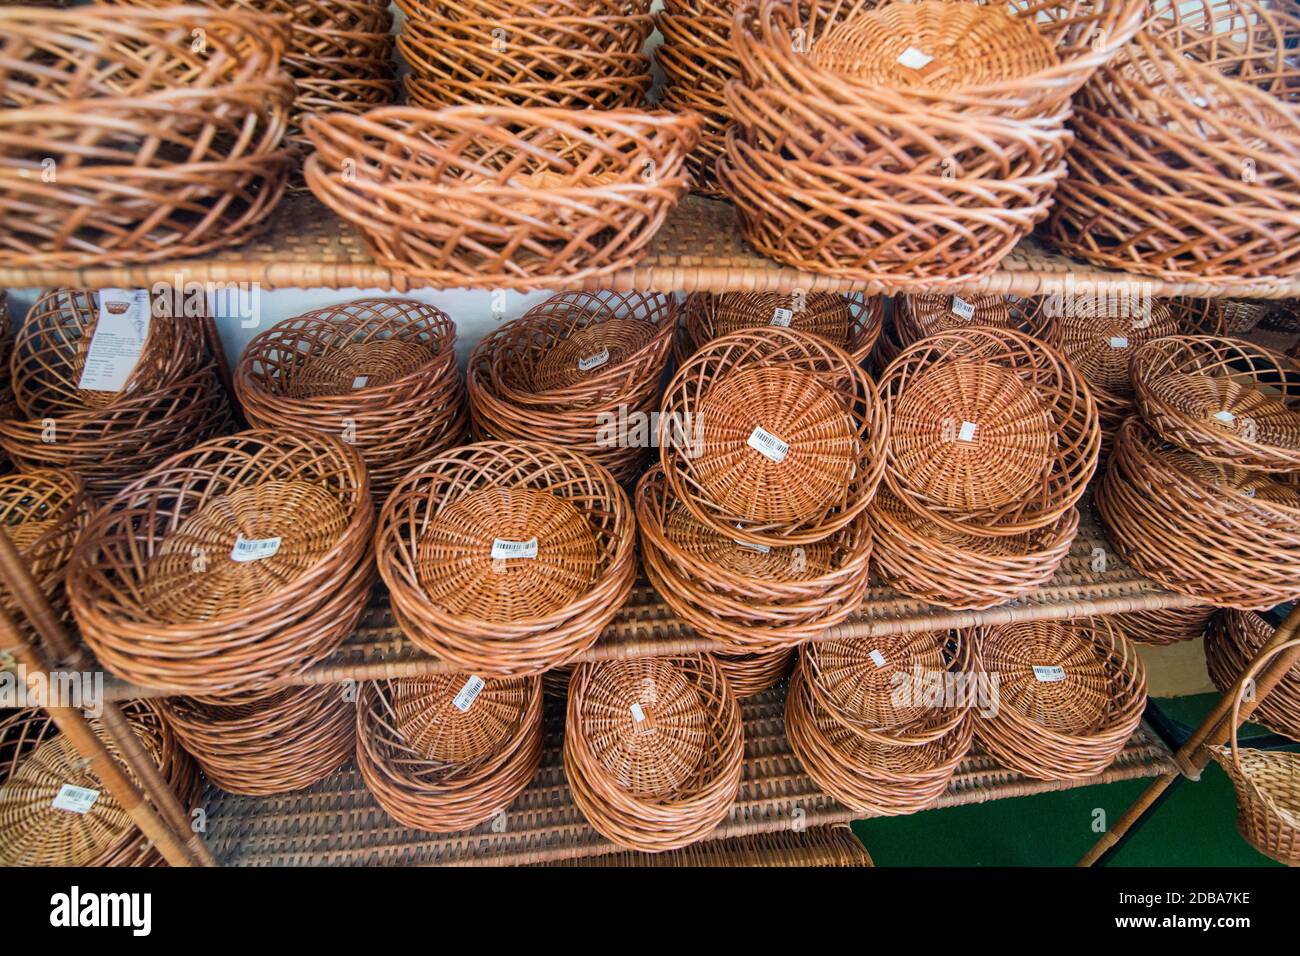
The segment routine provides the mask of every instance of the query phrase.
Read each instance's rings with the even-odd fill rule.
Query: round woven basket
[[[847,352],[812,335],[774,326],[727,334],[704,345],[676,373],[666,391],[659,422],[659,446],[669,491],[704,525],[731,538],[773,547],[804,545],[821,540],[854,522],[871,501],[884,468],[888,426],[872,381]]]
[[[77,867],[162,865],[163,860],[71,743],[41,708],[8,711],[0,716],[0,865]],[[122,705],[127,722],[187,812],[198,800],[200,781],[193,765],[153,703],[133,700]],[[98,797],[84,814],[53,807],[53,802],[65,784],[97,791]],[[121,754],[96,717],[91,719],[90,726],[116,760],[121,761]]]
[[[795,653],[794,648],[780,648],[770,651],[738,655],[715,654],[715,661],[724,675],[734,697],[739,700],[755,696],[777,685],[791,670]]]
[[[223,704],[216,699],[169,698],[161,702],[162,711],[184,748],[194,757],[208,779],[221,789],[232,793],[261,796],[300,790],[331,775],[353,756],[356,724],[355,708],[338,685],[278,689]]]
[[[374,496],[380,501],[402,475],[421,460],[463,442],[469,428],[463,381],[455,361],[455,324],[441,310],[410,299],[362,299],[313,311],[281,323],[253,338],[241,356],[235,374],[235,389],[247,418],[255,427],[307,430],[341,438],[354,445],[367,464]]]
[[[469,829],[505,810],[534,778],[543,752],[541,678],[485,679],[466,674],[447,674],[425,677],[364,683],[357,705],[357,763],[366,787],[385,812],[400,824],[432,832],[451,832]]]
[[[422,20],[442,20],[483,19],[528,16],[536,17],[609,16],[625,16],[648,13],[651,0],[395,0],[395,4],[408,18]]]
[[[598,55],[575,51],[566,53],[565,58],[575,62],[571,78],[541,79],[533,81],[483,81],[428,80],[410,73],[404,79],[408,105],[437,110],[449,106],[480,104],[507,107],[619,110],[640,107],[652,84],[648,57],[628,53],[614,58],[625,63],[624,71],[614,75],[591,73],[583,68],[584,59],[604,59]]]
[[[1248,611],[1224,610],[1214,616],[1206,633],[1205,656],[1208,672],[1216,687],[1223,693],[1229,692],[1276,631],[1276,626],[1260,614]],[[1300,742],[1300,666],[1293,666],[1266,696],[1257,701],[1250,720],[1286,737]]]
[[[380,573],[389,588],[398,624],[414,644],[473,673],[496,676],[533,675],[566,663],[594,643],[629,595],[635,574],[635,523],[628,497],[608,471],[584,456],[551,444],[484,442],[452,450],[416,468],[400,482],[383,507],[375,541]]]
[[[77,538],[88,522],[94,503],[86,493],[80,479],[72,472],[42,469],[0,476],[0,525],[16,547],[42,592],[58,615],[67,618],[67,602],[64,587],[65,568]],[[24,618],[7,585],[0,581],[0,605],[21,627]]]
[[[1216,610],[1212,605],[1198,605],[1184,608],[1167,608],[1125,613],[1110,616],[1111,623],[1131,642],[1153,646],[1163,646],[1193,640],[1206,634],[1206,627]]]
[[[1094,393],[1103,394],[1110,400],[1131,401],[1133,392],[1130,370],[1131,357],[1147,342],[1177,334],[1185,328],[1164,300],[1150,300],[1141,303],[1086,296],[1061,308],[1045,307],[1042,314],[1043,326],[1042,338],[1057,348],[1082,376]]]
[[[532,288],[590,280],[633,266],[689,184],[682,164],[698,138],[698,118],[631,110],[579,110],[475,106],[430,110],[389,106],[356,117],[343,114],[308,117],[304,126],[317,151],[305,164],[306,181],[321,201],[362,231],[379,263],[406,277],[455,287]]]
[[[589,824],[606,838],[627,849],[654,852],[677,849],[703,838],[727,817],[739,793],[744,749],[740,708],[718,663],[709,654],[682,657],[646,658],[578,665],[570,684],[564,738],[564,767],[573,799]]]
[[[906,348],[888,367],[880,380],[880,393],[891,423],[885,482],[892,494],[914,512],[940,527],[963,534],[1013,536],[1055,525],[1077,504],[1096,468],[1100,443],[1097,405],[1083,379],[1058,351],[1042,341],[1014,330],[984,327],[941,333]]]
[[[1145,421],[1163,438],[1190,450],[1200,457],[1234,467],[1282,472],[1300,468],[1300,362],[1243,340],[1201,336],[1168,337],[1142,346],[1133,356],[1132,372],[1138,407]]]
[[[738,292],[725,294],[693,293],[687,297],[684,310],[684,334],[678,359],[679,367],[700,347],[719,337],[739,331],[770,326],[786,327],[814,335],[850,354],[856,364],[863,364],[874,349],[883,325],[883,302],[881,298],[858,295],[845,296],[834,293],[799,293],[795,294]]]
[[[375,519],[364,465],[355,451],[340,440],[317,435],[254,430],[205,442],[162,463],[120,492],[97,513],[80,540],[69,565],[68,588],[73,612],[83,637],[105,668],[125,680],[206,695],[253,691],[297,673],[330,654],[353,629],[366,604],[375,573],[369,549]]]
[[[1062,621],[1019,622],[976,629],[978,672],[990,681],[997,680],[998,704],[993,713],[975,722],[975,736],[981,746],[1002,765],[1036,779],[1056,780],[1088,778],[1104,772],[1138,727],[1148,696],[1145,669],[1133,646],[1104,617]]]
[[[1264,321],[1276,307],[1275,303],[1257,300],[1241,299],[1175,297],[1165,301],[1178,321],[1178,333],[1217,336],[1244,336]]]

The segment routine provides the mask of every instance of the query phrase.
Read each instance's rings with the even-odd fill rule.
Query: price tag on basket
[[[882,653],[877,649],[874,649],[869,652],[869,657],[873,663],[878,668],[883,668],[886,664],[886,659]]]
[[[495,538],[491,548],[491,558],[495,560],[519,558],[526,559],[533,559],[537,557],[538,551],[538,541],[535,537],[525,541],[517,541]]]
[[[644,711],[640,703],[634,702],[630,706],[629,710],[634,720],[637,724],[643,723],[646,718]]]
[[[1064,668],[1059,665],[1042,666],[1034,665],[1033,670],[1036,681],[1046,683],[1059,682],[1065,680],[1066,674]]]
[[[974,442],[978,426],[976,422],[964,421],[960,425],[957,437],[959,441],[969,443]]]
[[[733,539],[735,544],[744,549],[763,554],[770,553],[770,547],[764,544],[745,541],[738,539]]]
[[[921,77],[930,78],[947,72],[948,66],[918,47],[909,45],[896,59],[897,64],[915,72]]]
[[[452,703],[455,708],[463,713],[467,713],[485,686],[485,681],[476,675],[471,675],[454,698]]]
[[[85,814],[92,808],[100,795],[100,791],[68,784],[63,784],[51,803],[52,808],[80,814]]]
[[[144,289],[133,290],[106,288],[99,291],[99,310],[94,332],[88,349],[78,387],[85,390],[119,392],[125,387],[141,356],[149,333],[151,315],[149,292]]]
[[[749,446],[774,462],[779,463],[784,460],[789,450],[788,444],[761,426],[756,426],[751,433],[747,441]]]
[[[355,377],[352,384],[353,390],[364,388],[368,382],[368,376],[361,375]]]
[[[233,561],[243,563],[261,560],[275,555],[281,547],[282,538],[278,536],[265,539],[246,539],[238,535],[229,558]]]
[[[1236,416],[1232,413],[1226,410],[1222,410],[1215,413],[1213,417],[1218,421],[1226,425],[1230,425],[1234,424],[1236,420]]]
[[[607,347],[602,347],[599,352],[593,354],[579,359],[578,364],[579,370],[584,372],[593,370],[604,365],[609,361],[610,355]]]
[[[1112,349],[1127,349],[1129,345],[1129,341],[1127,337],[1118,336],[1114,336],[1109,338],[1109,344]]]
[[[769,325],[783,327],[790,327],[793,317],[793,311],[785,308],[775,308]]]
[[[970,321],[975,316],[976,308],[974,304],[966,301],[958,296],[954,295],[951,302],[951,312],[956,316],[964,321]]]

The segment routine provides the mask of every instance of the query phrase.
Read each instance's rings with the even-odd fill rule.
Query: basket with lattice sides
[[[1216,687],[1223,693],[1228,693],[1275,632],[1277,623],[1254,611],[1222,610],[1214,616],[1206,633],[1205,656],[1207,670]],[[1292,740],[1300,741],[1300,665],[1293,665],[1267,694],[1257,699],[1250,720]]]
[[[770,547],[799,546],[822,540],[853,523],[869,504],[883,473],[889,426],[871,379],[848,353],[818,337],[786,328],[771,326],[740,331],[710,341],[677,370],[666,391],[659,420],[659,447],[668,490],[700,523],[730,538]]]
[[[79,478],[72,472],[49,469],[37,469],[0,476],[0,527],[13,543],[43,595],[60,618],[67,615],[67,605],[64,584],[64,572],[76,540],[87,524],[94,505]],[[7,585],[0,583],[0,605],[17,624],[24,620],[17,601]]]
[[[380,515],[376,544],[380,573],[390,590],[395,616],[404,633],[416,645],[475,674],[500,677],[536,674],[567,663],[593,644],[630,593],[635,573],[635,525],[630,500],[609,472],[585,456],[554,445],[528,442],[482,442],[451,450],[414,469],[395,487]]]
[[[363,232],[379,263],[410,279],[455,286],[525,289],[598,278],[634,266],[689,184],[682,163],[697,139],[698,120],[693,117],[632,110],[579,110],[476,106],[429,110],[407,107],[380,108],[359,116],[336,115],[308,117],[305,128],[317,151],[304,166],[307,182],[320,200]]]
[[[308,430],[343,438],[353,444],[366,463],[374,496],[380,501],[402,475],[426,458],[462,443],[468,432],[468,407],[455,353],[456,326],[443,311],[418,301],[401,299],[361,299],[315,310],[285,321],[256,336],[244,350],[235,372],[235,389],[249,423],[257,427]]]
[[[375,518],[364,465],[356,451],[338,438],[253,429],[205,442],[167,460],[119,492],[92,520],[69,562],[68,589],[73,613],[85,641],[107,671],[134,683],[175,689],[223,704],[234,693],[250,693],[295,675],[327,656],[351,633],[365,607],[375,575],[369,546]]]
[[[90,763],[41,708],[6,710],[0,717],[0,865],[57,867],[140,866],[164,865],[161,856],[113,794],[105,788]],[[154,762],[166,787],[174,793],[186,813],[197,803],[201,784],[193,764],[153,702],[133,701],[121,704],[128,728],[134,733],[145,756]],[[122,754],[98,718],[90,718],[90,727],[114,759],[122,763]],[[88,796],[77,789],[94,795],[87,810],[78,800]],[[125,771],[137,786],[142,786],[128,766]]]
[[[975,722],[975,736],[981,747],[1003,765],[1035,779],[1056,780],[1088,778],[1104,772],[1137,729],[1147,698],[1146,672],[1136,650],[1105,617],[1057,621],[1020,622],[977,628],[973,636],[977,642],[976,661],[980,679],[996,685],[997,705]]]
[[[574,801],[589,824],[607,839],[627,849],[656,852],[680,848],[703,838],[728,816],[740,788],[744,750],[740,708],[719,665],[711,655],[704,654],[679,657],[646,658],[581,664],[576,668],[569,689],[564,738],[564,769]]]
[[[881,297],[817,292],[807,293],[739,292],[716,295],[702,292],[687,296],[683,312],[683,333],[679,338],[676,351],[677,365],[681,365],[697,350],[714,339],[734,332],[769,326],[785,327],[817,336],[849,353],[857,364],[863,364],[873,351],[882,329],[884,309]]]

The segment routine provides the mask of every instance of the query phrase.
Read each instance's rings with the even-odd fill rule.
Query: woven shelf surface
[[[207,842],[221,865],[520,865],[597,856],[620,851],[587,824],[570,796],[561,765],[562,706],[552,705],[546,715],[547,746],[536,778],[502,815],[468,832],[442,835],[403,828],[386,816],[365,790],[359,774],[350,767],[305,791],[269,798],[239,797],[211,789],[206,793]],[[746,754],[740,793],[729,815],[707,838],[715,840],[841,823],[864,816],[839,805],[816,789],[791,752],[783,731],[784,687],[742,702]],[[1047,782],[1031,780],[996,765],[990,758],[975,751],[964,759],[936,807],[958,806],[1100,783],[1154,776],[1174,769],[1170,752],[1142,725],[1106,772],[1088,780]]]
[[[1156,609],[1192,606],[1194,599],[1162,589],[1124,564],[1106,543],[1085,500],[1079,534],[1053,580],[1011,603],[980,611],[956,611],[930,605],[874,583],[868,591],[860,611],[846,623],[827,630],[822,639],[862,638],[874,635]],[[403,677],[455,671],[455,667],[420,650],[405,638],[392,615],[386,594],[377,592],[356,630],[332,656],[294,679],[297,683],[316,684],[346,680]],[[580,661],[721,651],[719,643],[700,636],[676,616],[643,579],[595,645],[576,658]],[[107,677],[106,692],[113,699],[165,696],[178,691],[168,688],[144,688]],[[1100,568],[1099,555],[1104,555],[1104,570]]]
[[[191,282],[256,282],[267,288],[408,288],[390,269],[377,265],[359,234],[307,193],[288,195],[272,215],[269,230],[254,241],[198,259],[133,266],[73,269],[0,268],[0,287],[151,287],[156,282],[173,282],[178,272]],[[651,243],[649,252],[637,267],[577,286],[608,288],[620,291],[808,291],[927,292],[925,283],[863,283],[807,274],[762,258],[743,242],[733,206],[693,195],[679,204]],[[1300,279],[1238,283],[1169,282],[1100,269],[1048,252],[1032,241],[1024,241],[991,276],[954,286],[955,291],[1026,295],[1082,292],[1093,284],[1102,289],[1122,283],[1130,293],[1140,289],[1154,296],[1243,297],[1280,298],[1300,296]]]

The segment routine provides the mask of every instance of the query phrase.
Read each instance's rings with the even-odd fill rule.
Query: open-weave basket
[[[729,687],[734,697],[739,700],[758,695],[780,683],[790,672],[795,656],[795,648],[779,648],[775,650],[737,655],[714,654],[716,663],[725,676]]]
[[[1193,640],[1206,634],[1206,627],[1215,613],[1213,605],[1197,605],[1183,608],[1165,608],[1124,613],[1110,616],[1111,623],[1127,638],[1134,643],[1152,646],[1163,646]],[[1207,644],[1207,660],[1209,655]]]
[[[1300,469],[1300,362],[1244,340],[1203,336],[1168,337],[1142,346],[1134,355],[1131,368],[1140,414],[1162,437],[1206,459],[1236,467],[1280,472]]]
[[[1251,664],[1236,695],[1232,712],[1230,744],[1210,748],[1211,754],[1233,781],[1238,803],[1238,830],[1244,838],[1263,854],[1289,866],[1300,866],[1300,753],[1243,748],[1239,746],[1240,710],[1247,689],[1254,687],[1254,678],[1280,653],[1300,645],[1300,640],[1290,640],[1268,651]]]
[[[701,839],[727,817],[739,792],[744,748],[740,708],[720,667],[711,654],[579,664],[569,689],[564,739],[564,769],[575,804],[591,826],[612,842],[629,849],[653,853],[680,848]]]
[[[366,787],[387,814],[403,825],[433,832],[464,831],[504,811],[533,779],[543,754],[541,678],[485,679],[462,673],[364,683],[357,704],[357,762]],[[466,706],[467,688],[482,687]]]
[[[308,430],[343,438],[353,444],[366,462],[375,499],[381,500],[401,476],[422,459],[462,443],[468,431],[468,408],[455,353],[456,326],[442,310],[410,299],[362,299],[312,311],[278,324],[255,337],[244,350],[235,373],[235,389],[249,422],[258,427]]]
[[[381,511],[375,545],[381,574],[390,591],[394,612],[403,631],[415,645],[484,677],[530,675],[567,663],[593,644],[630,593],[635,573],[635,523],[628,497],[608,471],[582,455],[554,445],[524,442],[482,442],[451,450],[416,468],[398,484]],[[528,556],[528,543],[535,545],[535,556]]]
[[[82,636],[107,671],[138,684],[180,688],[195,696],[253,691],[297,673],[328,655],[352,630],[365,607],[375,574],[369,546],[375,517],[364,465],[356,452],[340,440],[319,435],[253,430],[205,442],[160,464],[116,495],[92,519],[69,563],[68,594]],[[279,540],[263,552],[240,542],[266,542]]]
[[[0,8],[0,32],[7,40],[0,69],[0,262],[13,266],[81,267],[191,257],[246,240],[260,229],[283,192],[289,157],[281,148],[294,88],[279,72],[285,37],[280,20],[251,13],[177,6],[162,10],[96,6],[69,10]]]
[[[1277,630],[1275,624],[1259,614],[1249,611],[1223,610],[1215,615],[1206,634],[1205,657],[1208,672],[1216,687],[1222,692],[1227,693]],[[1250,720],[1293,740],[1300,741],[1300,664],[1289,670],[1267,695],[1257,701]]]
[[[782,326],[815,335],[849,353],[857,364],[863,364],[874,349],[883,325],[883,301],[880,297],[819,292],[790,294],[769,292],[736,292],[723,294],[693,293],[687,297],[684,309],[684,331],[677,357],[679,367],[698,349],[718,337],[738,331],[769,326]]]
[[[1165,301],[1178,321],[1180,333],[1187,334],[1236,337],[1245,335],[1263,322],[1276,308],[1276,303],[1258,300],[1221,298],[1202,299],[1189,297],[1177,297]]]
[[[0,526],[13,542],[31,574],[53,609],[62,617],[68,613],[64,585],[65,568],[77,538],[88,522],[94,504],[76,473],[50,469],[37,469],[0,476]],[[18,623],[23,619],[17,602],[6,585],[0,581],[0,605]]]
[[[698,137],[698,119],[645,111],[461,106],[432,111],[406,107],[383,108],[358,116],[337,115],[308,117],[305,128],[317,150],[304,167],[308,184],[323,202],[362,231],[380,263],[407,277],[451,286],[529,288],[594,279],[634,265],[689,184],[682,163]]]
[[[194,757],[208,779],[226,792],[258,796],[289,792],[306,787],[332,774],[353,755],[356,723],[354,704],[344,697],[344,688],[338,685],[276,689],[223,704],[211,697],[207,703],[189,698],[168,698],[161,702],[163,713],[185,749]]]
[[[771,546],[745,543],[700,522],[668,489],[662,468],[656,466],[646,473],[636,488],[636,505],[642,560],[647,576],[669,607],[697,633],[719,641],[733,654],[769,654],[820,635],[858,609],[867,588],[872,539],[866,520],[861,517],[824,539],[803,545]]]
[[[162,866],[162,858],[68,739],[62,736],[44,708],[9,710],[0,716],[0,866]],[[201,781],[191,761],[153,703],[133,700],[121,705],[128,724],[187,813],[197,800]],[[51,805],[64,784],[100,792],[90,809],[83,814],[55,808]],[[96,717],[91,719],[91,727],[115,759],[121,760],[121,754]]]
[[[678,369],[667,389],[659,421],[659,443],[668,489],[701,523],[732,538],[777,548],[817,542],[854,522],[870,502],[883,472],[889,428],[872,380],[847,352],[813,335],[773,326],[739,331],[710,341]]]
[[[1100,443],[1097,405],[1081,376],[1061,354],[1045,342],[1011,329],[978,327],[934,335],[906,348],[883,373],[879,390],[891,423],[885,483],[894,496],[919,515],[950,531],[979,535],[1015,535],[1055,525],[1077,504],[1096,468]]]
[[[998,705],[995,712],[975,722],[975,735],[981,746],[1004,766],[1039,780],[1084,779],[1104,772],[1138,727],[1148,695],[1145,669],[1135,649],[1106,618],[1096,617],[1063,621],[1018,622],[976,629],[978,673],[998,685]]]

